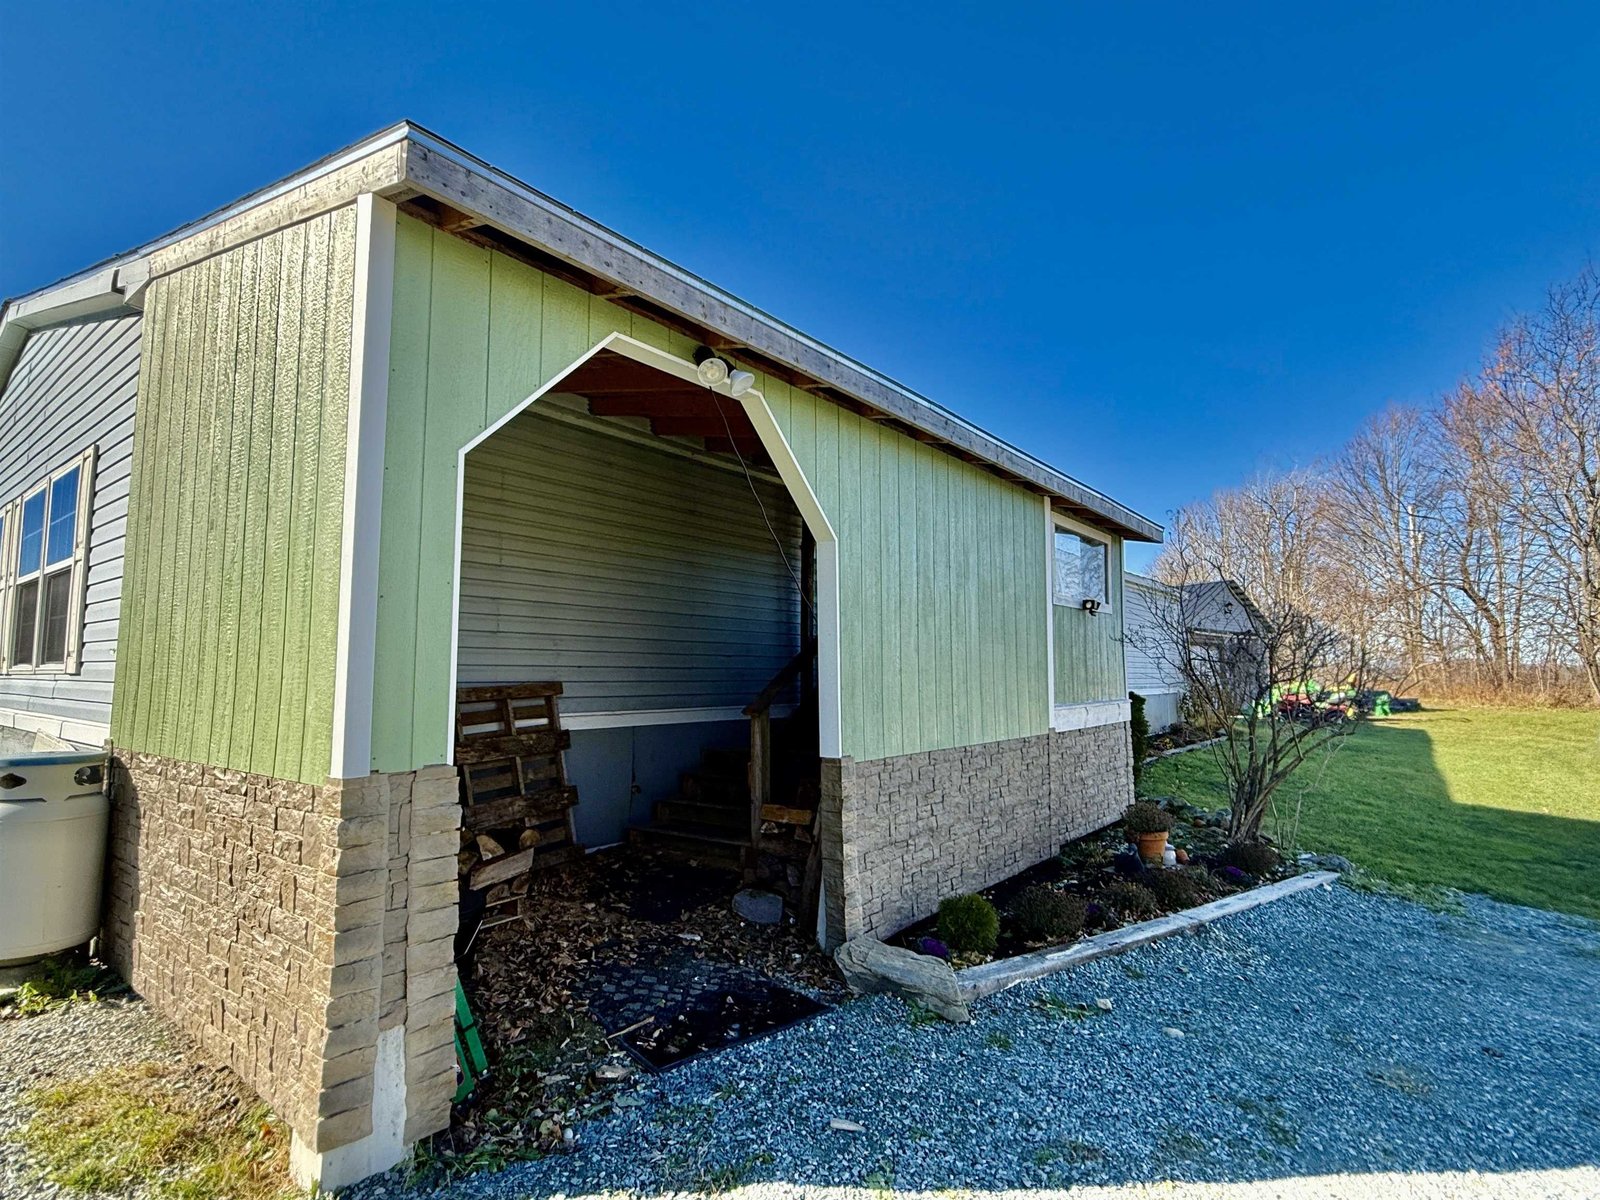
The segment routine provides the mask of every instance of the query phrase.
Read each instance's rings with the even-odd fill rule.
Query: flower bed
[[[1162,814],[1172,821],[1168,841],[1181,861],[1170,867],[1143,863],[1121,822],[1064,846],[1058,856],[978,893],[998,914],[998,931],[991,945],[963,943],[973,902],[962,899],[965,919],[960,924],[935,916],[901,931],[893,943],[918,952],[948,959],[955,967],[966,968],[1060,946],[1170,914],[1176,914],[1299,874],[1301,868],[1292,860],[1283,861],[1269,844],[1229,845],[1225,829],[1208,814],[1170,797],[1158,801]]]

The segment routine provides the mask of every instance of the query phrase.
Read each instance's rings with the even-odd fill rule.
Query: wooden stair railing
[[[814,641],[808,639],[800,651],[778,671],[743,712],[750,721],[750,760],[748,770],[750,797],[750,854],[752,867],[760,846],[763,808],[770,803],[772,791],[772,748],[771,707],[808,666],[814,657],[816,648]]]

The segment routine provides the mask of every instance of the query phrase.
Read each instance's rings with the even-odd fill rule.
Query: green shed
[[[590,848],[627,837],[742,848],[747,869],[805,903],[823,944],[893,932],[930,913],[945,896],[991,884],[1054,854],[1062,842],[1113,821],[1132,796],[1122,625],[1123,543],[1160,540],[1161,528],[1137,513],[412,124],[400,124],[107,264],[7,304],[0,339],[1,377],[53,326],[111,320],[138,342],[137,392],[117,595],[108,687],[115,809],[106,942],[139,991],[247,1079],[293,1125],[297,1174],[335,1187],[384,1168],[450,1119],[461,806],[455,759],[463,689],[558,684],[576,841]],[[708,825],[706,797],[657,802],[707,763],[739,764],[746,826]],[[799,813],[814,834],[816,877],[762,857],[762,837]],[[94,431],[60,453],[93,466]],[[95,541],[79,569],[96,579]]]

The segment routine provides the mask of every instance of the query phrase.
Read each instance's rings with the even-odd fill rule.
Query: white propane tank
[[[110,809],[104,790],[106,755],[97,751],[46,751],[0,755],[0,966],[24,962],[89,942],[98,932],[103,871]]]

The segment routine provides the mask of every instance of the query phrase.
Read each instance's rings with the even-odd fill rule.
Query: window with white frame
[[[0,511],[0,671],[15,674],[34,672],[77,672],[81,650],[90,498],[92,493],[95,450],[91,448],[36,483]]]
[[[1055,604],[1078,608],[1088,599],[1103,609],[1110,601],[1108,579],[1109,551],[1107,543],[1083,535],[1057,525],[1054,530],[1054,554],[1053,587]]]

